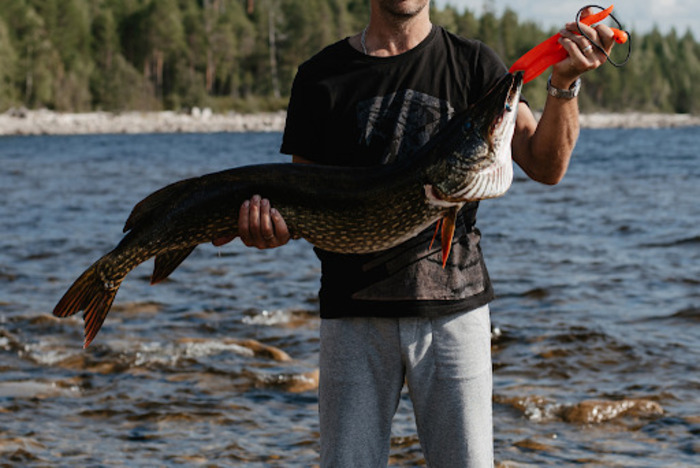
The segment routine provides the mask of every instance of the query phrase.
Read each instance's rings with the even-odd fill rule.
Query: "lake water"
[[[82,350],[82,321],[78,318],[59,320],[50,315],[55,303],[83,270],[120,240],[122,227],[133,205],[150,192],[172,181],[244,164],[287,160],[278,154],[280,134],[231,134],[125,135],[0,138],[0,466],[312,466],[319,462],[316,383],[319,323],[316,297],[321,269],[308,243],[299,240],[273,252],[248,249],[237,241],[222,247],[200,246],[166,282],[152,287],[148,282],[152,261],[129,274],[100,333],[88,350]],[[498,297],[492,304],[496,459],[503,466],[686,467],[700,464],[700,128],[647,130],[583,130],[566,180],[554,188],[536,184],[519,173],[507,196],[482,203],[478,224],[484,236],[482,245]],[[405,394],[395,419],[391,464],[398,466],[417,466],[423,462],[408,398]]]

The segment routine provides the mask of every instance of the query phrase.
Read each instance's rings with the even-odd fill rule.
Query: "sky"
[[[483,12],[485,3],[493,6],[499,16],[507,6],[516,12],[520,20],[532,20],[543,28],[558,27],[574,19],[577,11],[584,5],[593,4],[609,7],[612,3],[615,7],[613,12],[625,28],[642,34],[647,33],[655,26],[663,33],[668,33],[673,26],[680,35],[690,29],[695,39],[700,39],[700,0],[609,0],[605,2],[580,0],[576,1],[572,0],[434,0],[439,8],[449,4],[461,12],[465,7],[479,15]]]

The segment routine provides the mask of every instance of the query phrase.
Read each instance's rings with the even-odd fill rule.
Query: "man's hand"
[[[566,23],[565,27],[560,33],[562,37],[559,42],[569,52],[569,57],[554,65],[552,72],[552,85],[558,88],[567,89],[583,73],[597,68],[606,62],[607,58],[605,53],[609,54],[614,44],[613,33],[609,27],[603,24],[592,27],[579,22],[581,29],[593,41],[604,49],[605,54],[595,46],[587,39],[578,33],[578,27],[576,22]],[[581,19],[593,13],[593,8],[588,8],[581,15]]]
[[[287,225],[279,212],[270,206],[269,200],[263,199],[258,195],[254,195],[250,200],[244,202],[239,210],[238,227],[238,233],[241,239],[246,246],[262,249],[274,248],[286,244],[291,238]],[[235,237],[225,237],[213,240],[213,245],[218,246],[231,242]],[[312,161],[294,154],[291,160],[295,163],[311,163]]]
[[[254,195],[251,199],[244,202],[239,210],[238,227],[238,234],[244,244],[249,247],[255,247],[259,249],[275,248],[286,244],[291,237],[286,224],[280,213],[270,206],[269,200],[263,199],[258,195]],[[232,241],[235,237],[224,237],[213,241],[214,246],[220,246]]]
[[[269,200],[263,199],[258,195],[254,195],[252,199],[243,203],[239,211],[238,228],[238,232],[241,239],[246,246],[262,249],[275,248],[286,244],[291,238],[286,224],[280,213],[275,209],[271,207]]]

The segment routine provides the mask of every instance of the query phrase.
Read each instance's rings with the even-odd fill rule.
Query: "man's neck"
[[[389,57],[404,53],[420,44],[429,34],[432,28],[429,16],[429,9],[427,6],[412,16],[407,15],[403,16],[397,15],[379,8],[373,8],[369,24],[364,33],[365,38],[364,45],[366,49],[365,54],[380,57]],[[358,42],[362,38],[357,38],[354,43],[361,46]]]

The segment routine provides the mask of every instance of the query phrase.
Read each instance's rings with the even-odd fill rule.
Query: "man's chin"
[[[416,16],[429,6],[429,0],[379,0],[380,7],[386,12],[399,19],[409,19]]]

